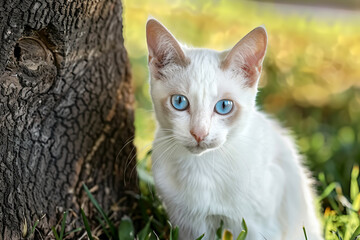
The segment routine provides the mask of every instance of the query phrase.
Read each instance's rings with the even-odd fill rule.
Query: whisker
[[[165,141],[163,140],[167,140],[169,137],[168,135],[165,139],[165,137],[161,139],[164,142],[160,142],[155,148],[152,149],[154,150],[159,148],[165,145],[170,142],[171,143],[173,142],[173,138],[172,140],[171,137],[169,141]],[[143,160],[145,160],[146,159],[142,159],[142,160],[138,161],[132,169],[130,173],[130,175],[131,177],[134,171]],[[133,156],[130,161],[134,160],[135,156]]]
[[[135,137],[135,135],[132,136],[125,141],[126,142],[123,146],[119,151],[117,155],[115,160],[117,161],[120,154],[125,147],[130,143],[134,141]]]
[[[134,172],[135,168],[136,170],[138,166],[141,162],[137,162],[136,164],[132,169],[130,173],[130,176],[132,176]],[[170,145],[162,154],[162,155],[172,147],[174,147],[172,146],[176,143],[173,143],[173,145]]]
[[[171,148],[176,145],[176,143],[175,138],[171,143],[170,141],[171,144],[166,150],[162,152],[162,154],[158,157],[157,161],[159,161],[159,158],[160,160],[162,156]],[[151,164],[156,165],[156,162],[154,162]]]
[[[137,155],[138,154],[134,154],[131,158],[129,161],[129,159],[133,152],[135,148],[135,145],[129,154],[126,160],[126,165],[124,169],[124,186],[126,186],[126,172],[128,168]],[[159,138],[155,141],[153,142],[160,141],[161,141],[172,138],[170,137],[172,136],[164,136]],[[143,151],[149,147],[152,143],[150,143],[146,145],[140,150],[138,150],[138,153]],[[135,164],[136,167],[139,164]]]
[[[213,151],[212,153],[212,164],[213,170],[214,172],[216,168],[215,167],[215,159],[214,155],[215,155]]]
[[[164,155],[164,157],[165,159],[172,155],[174,151],[178,149],[178,146],[174,140],[173,144],[167,149],[172,148],[170,153],[170,150],[167,150],[163,152],[165,153],[166,151],[166,155]],[[152,190],[149,183],[148,184],[148,188],[154,200],[154,194],[153,196]],[[158,164],[157,163],[156,161],[159,161],[160,157],[159,159],[153,159],[151,160],[155,162],[151,163],[154,165]]]

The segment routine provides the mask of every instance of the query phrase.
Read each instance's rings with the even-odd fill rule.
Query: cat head
[[[146,26],[146,32],[149,55],[150,84],[151,94],[157,120],[159,124],[160,131],[164,131],[165,135],[169,135],[192,154],[199,154],[222,146],[234,133],[245,129],[251,115],[254,109],[258,83],[267,46],[267,34],[265,28],[259,27],[251,31],[230,50],[219,52],[207,49],[189,48],[182,46],[164,26],[155,19],[149,19]]]

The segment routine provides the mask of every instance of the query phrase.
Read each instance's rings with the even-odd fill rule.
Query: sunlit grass
[[[351,195],[349,200],[343,195],[342,188],[340,184],[334,183],[329,184],[320,197],[320,200],[323,200],[326,196],[326,200],[330,202],[331,207],[327,207],[322,218],[324,222],[324,233],[327,240],[336,239],[340,236],[344,239],[354,240],[356,236],[360,234],[360,196],[358,180],[359,178],[359,166],[355,165],[352,170],[350,178],[350,189]],[[324,181],[323,176],[320,176],[320,181]]]

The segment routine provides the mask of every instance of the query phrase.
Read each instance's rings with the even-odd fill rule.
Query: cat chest
[[[230,215],[232,214],[239,215],[241,211],[240,206],[248,205],[246,201],[242,202],[244,198],[244,193],[242,196],[241,184],[239,184],[240,179],[236,179],[236,177],[231,177],[231,173],[227,172],[228,173],[215,174],[208,171],[191,171],[177,171],[176,168],[164,168],[161,170],[158,169],[154,172],[155,176],[155,180],[160,193],[167,204],[185,210],[187,209],[191,212],[201,215]]]

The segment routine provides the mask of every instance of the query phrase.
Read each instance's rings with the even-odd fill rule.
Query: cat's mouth
[[[186,147],[189,151],[190,152],[193,154],[200,155],[217,147],[215,146],[210,146],[203,144],[197,144],[199,145],[191,146],[186,146]]]
[[[202,147],[198,145],[196,146],[188,146],[186,147],[191,153],[199,155],[207,150],[207,148],[206,147]]]

